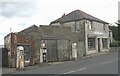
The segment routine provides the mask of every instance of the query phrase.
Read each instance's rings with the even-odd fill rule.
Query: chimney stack
[[[65,16],[65,12],[62,16],[62,17]]]

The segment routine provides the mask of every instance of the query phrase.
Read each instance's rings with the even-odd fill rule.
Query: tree
[[[117,37],[117,41],[120,41],[120,19],[118,22],[114,22],[118,25],[117,28],[117,32],[118,30]]]
[[[120,41],[120,21],[118,21],[118,41]]]

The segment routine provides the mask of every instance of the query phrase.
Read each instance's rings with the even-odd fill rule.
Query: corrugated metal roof
[[[60,22],[58,23],[63,23],[77,20],[83,19],[87,19],[96,21],[104,23],[108,23],[104,21],[95,17],[84,12],[79,10],[76,10],[66,15],[64,15],[60,18],[59,18],[56,20],[51,22],[50,24]]]

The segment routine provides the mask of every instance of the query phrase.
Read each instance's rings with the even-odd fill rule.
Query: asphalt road
[[[16,74],[57,74],[59,76],[59,75],[70,74],[118,74],[118,54],[117,52],[113,52],[111,53],[105,54],[103,55],[90,58],[87,58],[81,59],[77,61],[68,61],[60,63],[58,61],[58,64],[53,64],[49,66],[45,66],[40,68],[30,70],[13,73]]]

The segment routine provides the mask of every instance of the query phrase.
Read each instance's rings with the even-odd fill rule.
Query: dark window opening
[[[108,43],[107,42],[107,38],[103,38],[102,40],[103,46],[103,48],[107,48]]]
[[[88,27],[91,31],[93,28],[92,21],[87,20]]]
[[[104,23],[103,26],[103,31],[106,32],[106,27]]]
[[[79,21],[75,21],[75,30],[76,32],[80,31],[80,22]]]

